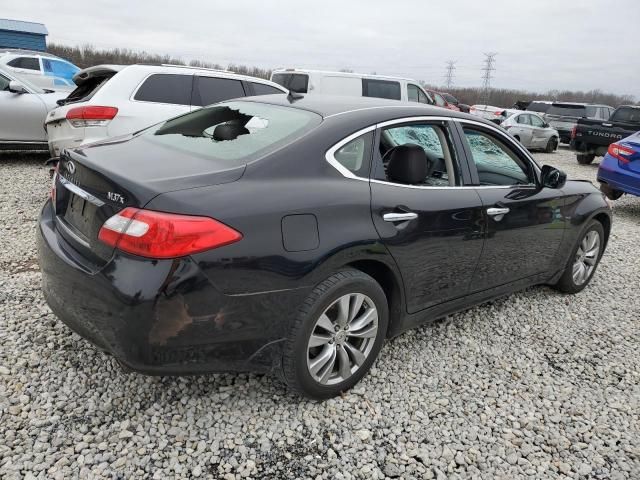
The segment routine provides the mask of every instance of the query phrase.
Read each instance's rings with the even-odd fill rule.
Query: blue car
[[[597,178],[601,185],[601,190],[609,199],[614,200],[618,199],[625,193],[637,196],[640,196],[640,132],[637,132],[632,135],[610,145],[607,153],[600,164],[598,171]]]

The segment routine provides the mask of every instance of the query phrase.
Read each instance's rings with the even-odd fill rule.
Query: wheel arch
[[[611,218],[606,212],[600,211],[602,212],[595,214],[592,218],[602,224],[604,230],[605,236],[604,243],[605,243],[604,247],[606,248],[610,234],[611,228]]]
[[[363,272],[370,276],[380,285],[384,292],[387,299],[389,310],[389,326],[387,332],[387,337],[395,336],[393,332],[398,330],[404,316],[404,290],[401,278],[390,266],[385,263],[378,260],[366,259],[361,259],[345,264],[345,267],[353,268]]]

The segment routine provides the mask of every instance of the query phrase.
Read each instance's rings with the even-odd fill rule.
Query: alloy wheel
[[[340,383],[352,376],[364,363],[373,349],[378,332],[378,314],[375,304],[368,296],[358,293],[349,293],[335,300],[318,318],[312,330],[307,346],[307,364],[308,370],[314,380],[322,385],[332,385]]]
[[[585,283],[589,278],[596,266],[599,257],[600,249],[600,237],[597,231],[591,230],[584,237],[578,248],[573,266],[572,274],[574,283],[579,286]]]

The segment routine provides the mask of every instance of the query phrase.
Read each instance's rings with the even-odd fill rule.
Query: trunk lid
[[[172,191],[233,182],[240,179],[245,169],[245,164],[230,167],[208,158],[181,155],[179,162],[169,149],[143,143],[136,149],[124,149],[116,147],[132,137],[128,136],[115,139],[82,149],[65,152],[61,157],[56,178],[56,192],[55,207],[58,230],[85,258],[98,265],[103,264],[111,258],[114,250],[98,240],[98,234],[105,221],[126,207],[142,208],[155,196]],[[133,139],[132,144],[138,139]]]

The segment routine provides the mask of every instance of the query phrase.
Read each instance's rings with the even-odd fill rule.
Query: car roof
[[[67,61],[66,60],[50,53],[39,51],[23,49],[4,48],[0,48],[0,55],[19,55],[17,56],[23,55],[38,56],[63,60]]]
[[[380,79],[397,80],[416,82],[416,80],[410,78],[394,76],[374,74],[369,74],[353,72],[345,72],[325,70],[292,68],[277,68],[272,71],[273,74],[280,73],[288,73],[295,74],[293,73],[308,74],[327,74],[348,77]]]
[[[242,98],[232,101],[246,101],[279,105],[311,111],[320,115],[325,118],[353,113],[357,113],[366,116],[370,114],[371,119],[378,122],[404,117],[417,116],[434,116],[471,119],[485,123],[489,123],[479,117],[439,107],[419,103],[368,97],[344,96],[316,94],[306,96],[299,94],[299,98],[295,98],[290,95],[268,95]]]

